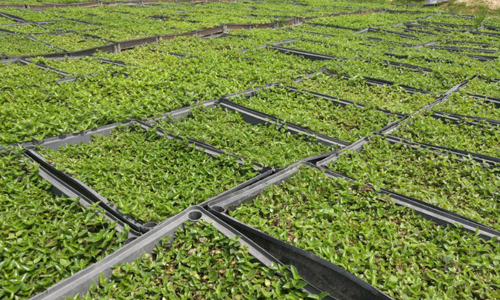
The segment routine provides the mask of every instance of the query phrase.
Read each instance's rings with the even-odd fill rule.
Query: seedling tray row
[[[302,163],[296,163],[282,170],[259,183],[249,187],[234,194],[233,196],[221,198],[207,203],[208,210],[219,218],[243,234],[283,263],[295,266],[303,278],[310,282],[315,282],[316,287],[321,290],[328,292],[331,296],[340,299],[392,299],[364,281],[342,268],[313,254],[278,240],[239,221],[227,215],[228,210],[244,203],[250,202],[266,188],[272,185],[279,185],[281,182],[286,181],[298,171]]]
[[[407,147],[410,147],[415,149],[424,148],[432,151],[438,154],[451,154],[457,156],[458,158],[466,160],[471,158],[477,162],[497,167],[500,166],[500,158],[494,157],[472,152],[454,149],[424,143],[416,142],[401,138],[391,135],[387,135],[383,137],[393,144],[402,144]]]
[[[137,125],[144,130],[151,130],[152,127],[142,122],[133,120],[125,122],[108,125],[91,130],[83,131],[79,133],[44,139],[42,141],[23,144],[27,155],[29,157],[41,166],[41,173],[42,177],[49,181],[57,190],[70,197],[80,197],[84,204],[93,203],[98,203],[99,207],[103,208],[105,212],[114,218],[113,220],[118,220],[122,226],[126,224],[133,230],[135,235],[139,235],[148,231],[157,224],[153,222],[140,222],[128,215],[123,214],[118,207],[90,187],[79,180],[57,169],[35,150],[36,146],[40,146],[54,150],[70,145],[74,145],[91,142],[93,136],[98,135],[108,135],[115,129],[121,126],[132,126]],[[264,168],[257,163],[253,163],[254,167],[259,170],[259,174],[253,178],[230,189],[219,195],[226,195],[260,180],[273,172],[270,168]],[[213,156],[225,155],[225,153],[212,146],[206,144],[192,139],[187,139],[188,142],[204,152],[208,155]],[[165,134],[157,130],[158,135],[168,139],[173,139],[184,140],[169,134]],[[247,164],[243,159],[235,155],[230,155],[237,158],[240,164]]]
[[[393,34],[406,38],[410,39],[414,39],[419,40],[419,39],[417,36],[403,33],[395,31],[385,30],[374,28],[370,28],[372,27],[368,28],[368,32],[380,32],[384,33]]]
[[[480,117],[464,115],[438,111],[433,111],[432,115],[431,116],[438,119],[451,121],[456,122],[465,122],[471,124],[475,124],[486,123],[493,126],[500,126],[500,120],[496,120],[488,118],[484,118]]]
[[[473,52],[490,53],[497,53],[498,51],[490,49],[474,48],[462,47],[442,46],[429,46],[429,48],[439,50],[444,50],[452,52],[456,52],[469,51]]]
[[[364,79],[368,85],[382,86],[385,85],[396,85],[396,83],[391,81],[363,76]],[[430,94],[430,92],[419,89],[405,85],[397,85],[400,87],[406,90],[407,92],[412,93]],[[333,75],[339,75],[346,79],[350,79],[352,77],[351,76],[344,74],[339,74],[336,72],[329,70],[325,70],[325,73],[326,72]]]
[[[297,55],[312,60],[334,60],[338,59],[343,60],[347,60],[347,58],[341,57],[332,56],[328,55],[311,52],[297,49],[281,47],[272,45],[271,48],[278,51],[283,53]]]
[[[144,253],[151,253],[156,246],[167,238],[171,241],[175,239],[176,233],[193,223],[200,221],[207,222],[223,235],[230,238],[234,238],[239,237],[238,241],[242,245],[247,247],[248,253],[252,256],[261,264],[267,267],[274,265],[282,265],[282,263],[255,243],[230,226],[221,221],[212,214],[200,207],[194,206],[175,216],[161,223],[149,232],[135,240],[93,265],[77,273],[71,277],[58,283],[47,290],[31,298],[32,300],[49,299],[65,299],[80,294],[85,294],[93,284],[97,284],[110,277],[114,268],[119,264],[131,263],[141,258]],[[310,284],[306,284],[302,289],[311,294],[320,294],[319,290]],[[200,238],[199,242],[201,243],[206,241]],[[327,296],[328,297],[323,299],[334,299]]]
[[[467,95],[476,99],[482,100],[486,102],[494,104],[497,108],[500,108],[500,98],[493,97],[481,95],[467,93]]]
[[[336,104],[343,106],[352,105],[363,108],[367,107],[367,105],[336,97],[316,92],[303,89],[299,89],[295,87],[290,86],[286,86],[287,90],[295,92],[301,92],[309,94],[314,96],[315,97],[329,100]],[[379,108],[374,108],[377,110],[389,115],[397,116],[399,118],[403,118],[407,117],[406,115],[399,113],[395,113],[388,110]]]
[[[361,30],[358,28],[353,28],[341,26],[333,25],[324,24],[308,22],[304,24],[313,26],[322,27],[327,27],[331,28],[342,29],[349,30],[355,32]]]
[[[48,70],[60,75],[65,76],[72,76],[71,74],[53,67],[49,66],[39,63],[35,63],[35,66],[43,70]],[[18,62],[24,65],[28,65],[33,63],[32,62],[26,59],[22,59],[18,61]]]

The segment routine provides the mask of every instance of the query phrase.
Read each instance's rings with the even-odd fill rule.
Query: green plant
[[[396,205],[392,200],[375,192],[372,188],[359,182],[352,183],[339,178],[329,178],[318,170],[304,167],[286,182],[267,188],[251,202],[240,206],[229,212],[231,216],[276,238],[308,251],[344,268],[392,297],[403,299],[435,299],[439,298],[458,299],[464,298],[493,299],[500,297],[499,241],[485,241],[474,235],[453,227],[442,227],[417,215],[410,209]]]
[[[84,209],[76,200],[52,195],[49,183],[39,177],[37,167],[24,158],[18,149],[8,153],[4,152],[0,153],[0,265],[2,271],[0,277],[0,299],[26,299],[43,291],[55,283],[72,275],[96,262],[119,248],[126,239],[127,232],[117,232],[112,224],[106,220],[102,211],[96,205]]]
[[[113,131],[110,136],[94,136],[92,142],[60,149],[56,151],[42,148],[39,149],[55,166],[79,179],[118,206],[122,213],[128,214],[144,222],[161,221],[180,212],[191,205],[196,205],[257,175],[257,171],[250,165],[238,164],[234,158],[224,156],[212,157],[202,151],[187,143],[158,136],[155,131],[146,132],[141,129],[124,127]]]
[[[166,238],[157,245],[152,254],[145,254],[134,263],[116,265],[109,281],[101,280],[100,286],[93,285],[88,293],[83,295],[82,299],[93,299],[107,297],[128,299],[145,298],[208,299],[249,299],[303,299],[308,298],[308,294],[300,289],[306,285],[297,274],[296,270],[292,268],[292,272],[288,272],[287,266],[273,266],[269,268],[263,266],[250,255],[247,248],[240,245],[237,238],[229,238],[220,233],[209,223],[201,221],[193,224],[187,224],[182,228],[178,229],[171,242]]]

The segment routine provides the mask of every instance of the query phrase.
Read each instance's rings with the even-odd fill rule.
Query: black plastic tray
[[[466,122],[472,124],[477,124],[484,123],[495,126],[500,126],[500,120],[498,120],[487,118],[457,114],[446,112],[437,111],[433,111],[431,117],[443,120],[447,120],[457,122]]]
[[[304,162],[298,162],[286,168],[258,183],[245,189],[241,190],[230,197],[220,198],[214,201],[207,203],[208,209],[218,217],[249,238],[285,264],[291,264],[295,266],[303,278],[310,282],[314,282],[316,287],[327,292],[332,296],[341,299],[392,299],[364,281],[360,279],[344,269],[334,264],[311,253],[285,243],[247,225],[227,215],[227,211],[244,203],[250,202],[266,188],[272,185],[279,185],[281,182],[286,181],[296,173]]]
[[[493,97],[481,95],[467,93],[467,95],[473,98],[485,101],[493,104],[497,107],[500,108],[500,98]]]
[[[391,81],[363,76],[363,78],[369,86],[370,85],[380,86],[387,85],[396,85],[396,83]],[[416,88],[405,85],[397,85],[400,87],[406,90],[407,92],[412,93],[431,94],[431,92]],[[326,70],[325,72],[333,75],[339,75],[347,79],[351,79],[351,76],[344,74],[343,75],[336,72],[330,70]]]
[[[271,48],[280,52],[287,54],[291,54],[301,56],[308,59],[313,60],[336,60],[334,59],[346,60],[346,58],[342,57],[333,56],[317,53],[302,50],[298,49],[288,48],[276,46],[272,45]]]
[[[500,237],[500,231],[494,229],[490,227],[469,219],[459,214],[447,210],[435,205],[433,205],[415,198],[400,194],[390,190],[381,188],[379,193],[389,195],[398,205],[405,206],[413,210],[417,213],[439,225],[448,226],[460,226],[460,228],[471,233],[476,234],[480,237],[487,240],[494,238],[498,240]],[[357,180],[350,177],[330,170],[327,166],[324,165],[320,167],[325,170],[327,175],[334,177],[338,177],[354,181]]]
[[[36,152],[35,148],[38,146],[45,147],[54,150],[67,146],[90,142],[94,135],[109,135],[111,131],[120,126],[126,126],[139,125],[142,129],[147,130],[152,129],[151,126],[141,121],[132,120],[125,122],[112,124],[91,130],[83,131],[78,133],[49,138],[39,141],[25,143],[22,145],[25,149],[27,156],[41,166],[40,171],[40,175],[54,186],[55,189],[70,197],[79,197],[84,205],[96,203],[111,217],[122,225],[128,225],[136,235],[148,232],[157,223],[149,222],[143,223],[136,220],[131,216],[123,214],[116,205],[110,202],[104,197],[87,185],[75,178],[58,169],[45,160],[43,156]],[[252,163],[255,169],[259,170],[259,174],[255,177],[232,188],[218,195],[221,196],[229,194],[254,183],[272,174],[272,168],[263,168],[260,164]],[[214,147],[193,139],[186,139],[189,143],[194,145],[199,149],[204,151],[207,155],[214,156],[224,155],[225,153],[219,150]],[[170,139],[184,140],[184,139],[156,130],[158,135]],[[245,160],[240,157],[235,155],[230,155],[237,159],[240,164],[248,164]]]
[[[290,86],[286,86],[287,90],[290,91],[309,94],[315,97],[323,99],[329,100],[338,105],[345,106],[350,105],[354,105],[358,107],[363,108],[367,107],[368,105],[363,104],[348,100],[328,95],[304,89],[300,89],[295,87]],[[379,108],[373,108],[379,111],[385,113],[385,114],[395,116],[399,118],[403,118],[408,117],[404,114],[392,112],[388,110]]]
[[[331,25],[325,24],[316,23],[310,22],[305,23],[305,24],[313,26],[322,27],[334,28],[339,29],[349,30],[355,32],[361,30],[361,28],[353,28],[342,26]]]
[[[233,238],[239,236],[238,240],[242,246],[246,246],[250,254],[263,265],[269,267],[273,264],[282,265],[279,261],[255,243],[230,226],[221,221],[212,214],[201,207],[194,206],[189,208],[177,215],[161,223],[149,232],[126,245],[112,254],[106,257],[98,262],[68,278],[59,282],[43,292],[31,298],[33,300],[63,299],[87,292],[93,283],[99,284],[101,276],[108,278],[111,276],[113,267],[118,264],[129,263],[139,259],[145,253],[151,253],[159,242],[164,238],[168,236],[172,238],[176,231],[181,228],[188,222],[204,221],[210,223],[221,233],[229,238]],[[310,284],[304,286],[304,290],[312,294],[320,294],[319,290]],[[328,297],[324,299],[334,299]]]
[[[494,157],[472,152],[449,148],[430,144],[417,142],[395,136],[391,135],[385,135],[384,138],[388,141],[393,144],[402,144],[407,147],[410,147],[415,149],[424,148],[438,154],[443,154],[445,153],[452,154],[460,158],[465,160],[471,158],[479,163],[486,164],[497,167],[500,166],[500,158]]]

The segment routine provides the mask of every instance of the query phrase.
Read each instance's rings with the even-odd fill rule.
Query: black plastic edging
[[[481,95],[466,93],[469,96],[473,98],[482,100],[486,102],[494,104],[497,108],[500,108],[500,98],[493,97]]]
[[[466,160],[471,158],[476,161],[483,164],[487,164],[495,166],[500,166],[500,158],[498,158],[481,154],[467,151],[438,146],[430,144],[417,142],[395,136],[391,135],[381,135],[392,144],[402,144],[406,147],[409,147],[415,149],[425,148],[437,154],[441,154],[445,153],[452,154],[462,159]]]
[[[452,52],[458,52],[467,51],[485,53],[491,54],[498,53],[498,51],[496,50],[491,49],[473,48],[464,47],[444,46],[436,46],[431,45],[429,48],[437,50],[444,50]],[[485,56],[491,59],[492,56]],[[478,56],[481,57],[483,56]]]
[[[367,108],[365,107],[369,106],[361,103],[355,102],[332,96],[304,89],[300,89],[295,87],[289,86],[287,86],[286,89],[293,92],[309,94],[315,97],[323,99],[332,101],[335,104],[343,106],[353,105],[362,108]],[[403,118],[407,116],[404,114],[392,112],[388,110],[376,107],[375,110],[385,113],[385,114],[395,116],[399,118]]]
[[[152,126],[141,121],[132,120],[120,123],[116,123],[90,130],[84,131],[74,134],[49,138],[39,141],[22,144],[30,158],[45,168],[47,175],[45,178],[57,189],[69,194],[78,196],[89,203],[96,203],[108,213],[112,215],[123,223],[128,225],[135,231],[141,233],[145,233],[157,224],[151,222],[142,223],[136,220],[131,216],[123,214],[118,207],[87,185],[75,178],[58,169],[44,159],[42,155],[38,154],[35,149],[38,146],[45,147],[56,151],[61,147],[91,142],[93,135],[109,135],[111,131],[120,126],[127,126],[138,125],[145,130],[154,129]],[[165,138],[186,141],[210,156],[216,156],[226,154],[212,146],[203,143],[193,139],[186,139],[167,134],[155,129],[158,135]],[[251,163],[259,173],[257,176],[232,188],[221,194],[228,194],[254,183],[271,174],[272,169],[263,167],[259,164],[255,163]],[[235,155],[230,155],[237,159],[239,164],[248,164],[248,162],[240,157]]]
[[[58,196],[63,195],[69,198],[78,198],[79,204],[86,208],[91,207],[94,203],[87,198],[82,196],[75,190],[71,184],[67,184],[64,179],[61,178],[61,173],[48,163],[39,155],[31,150],[27,149],[24,155],[39,166],[38,172],[40,177],[51,183],[51,187],[52,193]],[[128,222],[124,222],[121,218],[118,218],[103,206],[99,205],[99,207],[103,209],[104,217],[111,223],[115,223],[116,230],[123,233]],[[132,228],[130,228],[127,237],[131,239],[139,236],[143,233]],[[61,184],[57,183],[61,182]]]
[[[217,200],[207,204],[209,210],[217,216],[248,237],[276,257],[283,263],[294,265],[297,269],[302,277],[308,281],[315,283],[318,288],[327,292],[334,297],[341,299],[392,299],[375,288],[344,269],[334,264],[311,253],[290,245],[274,238],[239,221],[227,215],[226,212],[232,208],[251,201],[269,186],[278,185],[282,182],[287,180],[297,173],[303,163],[299,162],[281,170],[277,173],[257,184],[239,192],[231,197]]]
[[[473,26],[472,25],[456,24],[439,22],[429,21],[424,21],[418,20],[417,22],[424,25],[432,25],[430,24],[436,25],[448,27],[459,28],[473,28]]]
[[[84,294],[88,291],[92,284],[98,284],[102,277],[109,278],[112,273],[113,267],[119,264],[130,263],[140,258],[145,253],[151,253],[159,242],[163,239],[168,237],[172,238],[177,230],[181,229],[186,223],[191,222],[204,221],[209,223],[217,229],[222,234],[230,238],[240,237],[237,239],[241,245],[247,247],[249,253],[264,266],[269,267],[273,264],[281,265],[282,263],[245,236],[230,226],[221,221],[212,214],[201,207],[193,206],[161,223],[149,232],[133,241],[96,263],[68,278],[59,282],[43,292],[32,297],[31,300],[57,300],[75,296],[78,294]],[[320,294],[319,290],[310,284],[307,284],[303,289],[311,294]],[[329,297],[325,299],[333,299]]]
[[[343,268],[332,263],[313,254],[274,238],[239,221],[225,214],[211,210],[216,216],[237,230],[285,264],[294,266],[298,271],[300,276],[307,281],[314,282],[316,286],[332,295],[337,299],[361,299],[388,300],[392,298],[384,294],[372,286],[357,277]]]
[[[500,237],[500,232],[494,229],[467,218],[461,215],[447,210],[435,205],[423,201],[418,199],[400,194],[393,191],[381,188],[379,193],[388,195],[392,199],[394,200],[396,204],[410,208],[417,213],[439,225],[448,226],[460,226],[460,228],[473,234],[478,234],[478,236],[486,240],[494,238],[498,241]],[[347,176],[333,171],[326,166],[321,166],[321,169],[325,170],[325,174],[332,177],[339,177],[348,180],[355,181],[356,179]]]
[[[482,61],[490,61],[498,59],[499,58],[495,56],[491,56],[479,55],[467,54],[468,57]]]
[[[404,63],[392,61],[384,60],[382,62],[390,66],[395,67],[402,67],[410,69],[414,71],[421,72],[425,72],[432,73],[433,71],[432,69],[415,65]]]
[[[404,38],[419,40],[419,39],[417,36],[404,33],[395,31],[385,30],[369,27],[368,30],[368,32],[380,32],[390,34],[394,34]]]
[[[98,61],[105,64],[110,64],[118,66],[132,66],[122,61],[114,60],[110,60],[101,58],[97,58]]]
[[[492,45],[489,43],[475,42],[471,41],[453,40],[451,41],[446,41],[447,44],[466,44],[475,45],[483,47],[489,47]]]
[[[366,39],[371,41],[382,42],[399,45],[406,47],[414,47],[414,45],[412,44],[400,42],[395,41],[385,40],[381,38],[373,37],[367,37]]]
[[[462,87],[466,86],[469,82],[477,77],[477,75],[475,75],[471,77],[471,78],[457,84],[452,87],[443,94],[436,99],[436,100],[424,106],[416,111],[416,113],[423,111],[429,110],[433,107],[445,101],[449,98],[452,93],[459,92]]]
[[[132,219],[122,214],[117,214],[113,205],[105,199],[101,197],[93,191],[89,191],[87,186],[78,180],[70,177],[66,174],[58,170],[41,156],[36,152],[31,149],[25,149],[25,154],[30,160],[39,165],[39,175],[50,183],[55,194],[60,195],[64,195],[70,198],[78,198],[81,205],[85,207],[98,203],[98,205],[105,213],[105,217],[112,222],[116,222],[117,227],[121,232],[126,225],[130,226],[130,230],[129,237],[134,237],[139,236],[148,230],[152,224],[138,224]]]
[[[422,34],[427,35],[439,36],[439,34],[427,31],[412,29],[406,28],[402,30],[405,30],[403,31],[409,32],[418,33]]]
[[[340,149],[336,151],[331,155],[317,162],[316,165],[321,167],[326,165],[332,162],[335,162],[340,156],[352,151],[360,152],[363,148],[363,146],[369,142],[369,138],[365,136],[365,137],[362,138],[351,144],[345,148],[344,149]]]
[[[480,35],[484,35],[494,37],[500,37],[500,33],[486,32],[482,31],[478,31],[474,30],[475,31],[471,31],[471,33]]]
[[[11,20],[14,21],[22,23],[27,23],[28,21],[20,17],[10,14],[4,12],[0,12],[0,17],[3,17]]]

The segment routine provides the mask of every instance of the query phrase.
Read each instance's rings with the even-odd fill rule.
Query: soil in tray
[[[249,254],[247,248],[242,246],[236,238],[228,238],[216,230],[211,224],[202,221],[195,223],[189,223],[177,231],[172,242],[165,239],[157,245],[151,254],[145,254],[133,263],[116,265],[108,282],[101,281],[101,286],[94,285],[82,299],[112,298],[129,299],[263,299],[304,299],[309,295],[299,289],[306,284],[299,278],[285,271],[283,266],[264,267]]]
[[[280,186],[270,186],[250,203],[242,205],[229,213],[231,216],[276,238],[315,254],[346,269],[367,282],[396,299],[460,299],[464,298],[485,299],[498,299],[500,295],[500,244],[496,241],[484,241],[478,237],[454,227],[442,227],[413,213],[410,209],[397,205],[389,198],[376,193],[371,187],[337,178],[329,178],[316,169],[305,168]]]
[[[213,157],[185,142],[161,137],[154,131],[147,132],[139,128],[135,130],[128,127],[114,129],[110,136],[94,135],[92,142],[61,148],[57,151],[39,148],[39,151],[52,163],[61,170],[72,175],[118,206],[122,213],[131,215],[137,219],[146,222],[162,220],[178,213],[191,205],[195,205],[250,179],[258,174],[253,166],[240,164],[232,157]]]
[[[158,125],[166,131],[179,135],[192,137],[212,145],[228,153],[236,154],[268,166],[283,167],[306,157],[328,152],[329,148],[316,142],[314,138],[296,135],[286,131],[283,127],[271,124],[252,125],[244,120],[241,114],[228,111],[221,108],[210,108],[206,109],[197,109],[188,117],[179,121],[161,121]]]
[[[415,149],[398,144],[392,144],[381,138],[375,138],[359,153],[352,152],[342,156],[335,162],[328,165],[330,169],[382,188],[388,189],[404,195],[410,196],[459,214],[490,227],[500,230],[499,216],[500,199],[497,191],[500,185],[499,168],[487,168],[479,163],[472,160],[459,160],[448,154],[437,154],[425,149]]]
[[[50,190],[50,184],[38,176],[37,168],[19,154],[10,154],[0,153],[0,222],[0,291],[0,299],[26,299],[46,289],[57,282],[89,266],[120,247],[126,238],[126,233],[116,232],[113,225],[106,221],[97,208],[84,209],[76,200],[63,197],[55,197]]]

